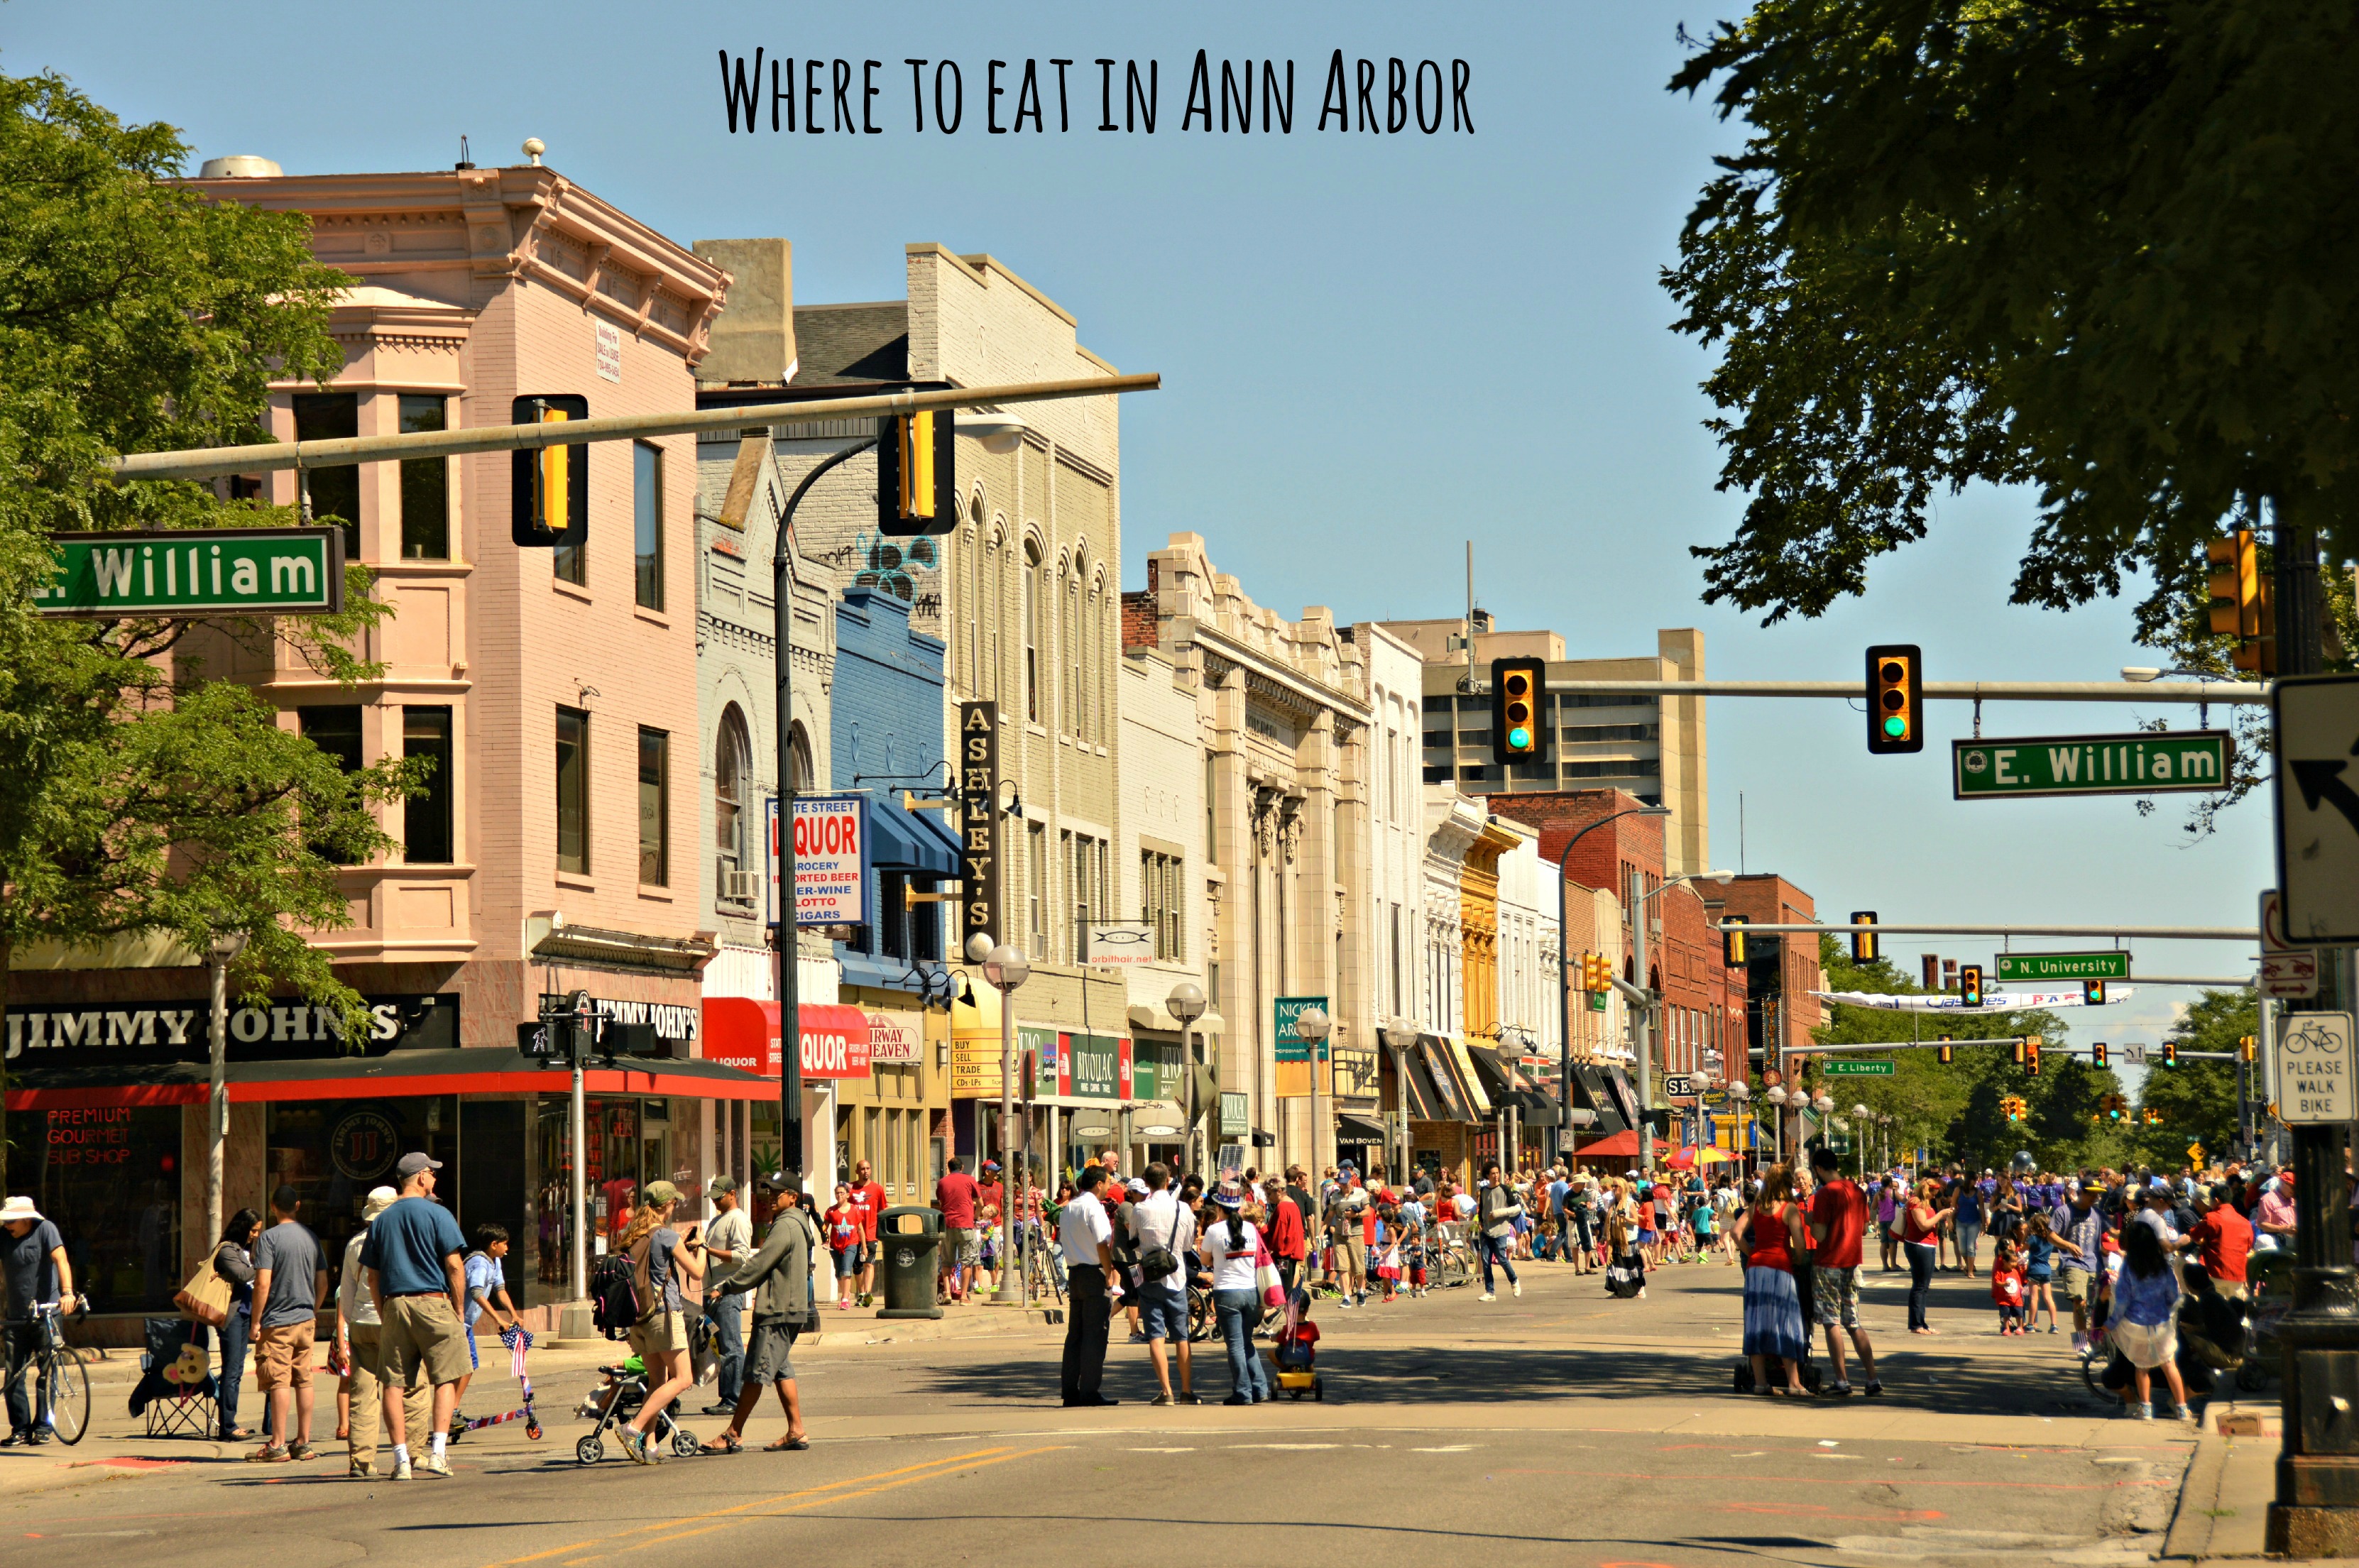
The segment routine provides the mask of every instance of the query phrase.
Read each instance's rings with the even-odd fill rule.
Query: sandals
[[[810,1445],[806,1438],[788,1435],[764,1446],[764,1452],[806,1451]]]
[[[726,1455],[742,1454],[745,1450],[741,1442],[735,1437],[725,1432],[720,1438],[700,1444],[699,1454],[710,1455]]]

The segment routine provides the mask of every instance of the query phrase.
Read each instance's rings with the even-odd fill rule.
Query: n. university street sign
[[[2128,953],[2118,951],[2102,951],[2091,953],[2009,953],[1994,955],[1994,978],[2000,982],[2037,983],[2083,980],[2127,980],[2130,976]]]
[[[48,616],[83,617],[315,614],[341,612],[343,601],[343,533],[337,528],[273,528],[54,534],[49,537],[60,562],[59,575],[32,596],[36,611]]]
[[[2107,795],[2216,790],[2227,789],[2233,745],[2227,731],[2141,732],[2127,735],[1953,740],[1953,799],[1962,800],[2049,796]]]

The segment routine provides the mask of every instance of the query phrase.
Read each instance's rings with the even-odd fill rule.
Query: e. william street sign
[[[192,617],[219,615],[336,614],[343,605],[343,535],[341,528],[309,528],[51,534],[49,539],[60,561],[59,575],[32,596],[37,614],[62,617]]]
[[[1894,1061],[1887,1059],[1833,1058],[1822,1063],[1821,1072],[1826,1076],[1891,1076],[1896,1071]]]
[[[2043,796],[2141,795],[2167,792],[2217,790],[2227,789],[2234,746],[2227,731],[2141,732],[2125,735],[1953,740],[1953,798],[1960,800]]]
[[[2128,953],[2118,951],[2102,951],[2092,953],[2009,953],[1994,955],[1994,978],[2001,982],[2052,982],[2098,980],[2125,980],[2130,978]]]
[[[2279,1116],[2288,1125],[2324,1125],[2349,1122],[2359,1108],[2359,1097],[2354,1094],[2354,1018],[2350,1013],[2301,1013],[2287,1015],[2280,1023],[2275,1045]]]
[[[2273,686],[2271,699],[2277,763],[2276,774],[2279,911],[2283,935],[2289,944],[2334,945],[2359,943],[2359,675],[2282,679]]]

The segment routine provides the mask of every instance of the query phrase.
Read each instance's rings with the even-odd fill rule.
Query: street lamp
[[[1737,1108],[1740,1130],[1749,1122],[1749,1102],[1752,1093],[1749,1083],[1742,1077],[1732,1077],[1727,1085],[1727,1094]],[[1738,1133],[1739,1151],[1743,1152],[1743,1133]]]
[[[1165,1002],[1168,1012],[1181,1024],[1182,1063],[1187,1093],[1186,1113],[1188,1128],[1185,1154],[1191,1168],[1201,1170],[1195,1143],[1198,1119],[1196,1062],[1192,1044],[1191,1025],[1206,1012],[1207,1001],[1203,991],[1192,982],[1185,981],[1175,986]]]
[[[1385,1040],[1395,1051],[1397,1110],[1399,1116],[1401,1145],[1397,1152],[1397,1169],[1405,1186],[1409,1182],[1412,1145],[1408,1086],[1407,1054],[1415,1045],[1421,1031],[1412,1019],[1396,1017],[1386,1025],[1383,1031]],[[1570,1116],[1569,1088],[1566,1092],[1566,1115]]]
[[[1853,1112],[1859,1125],[1859,1146],[1856,1163],[1860,1180],[1864,1181],[1866,1154],[1866,1146],[1869,1139],[1874,1113],[1863,1103],[1854,1105]]]
[[[1559,926],[1560,1029],[1560,1091],[1565,1116],[1558,1133],[1558,1154],[1561,1158],[1571,1137],[1571,1048],[1573,1012],[1567,919],[1567,881],[1570,855],[1583,836],[1608,822],[1628,816],[1661,818],[1673,814],[1668,806],[1639,806],[1609,814],[1582,828],[1569,839],[1560,855],[1557,881]]]
[[[994,947],[981,964],[985,980],[1000,993],[1002,1085],[999,1143],[1004,1159],[1014,1117],[1013,1101],[1014,1046],[1012,993],[1028,979],[1031,965],[1021,951],[1008,944]],[[1002,1304],[1014,1305],[1020,1301],[1018,1273],[1007,1265],[1015,1258],[1013,1214],[1017,1204],[1003,1204],[998,1255],[1003,1267],[996,1298]]]
[[[207,1117],[208,1209],[208,1236],[217,1243],[223,1229],[224,1144],[228,1120],[225,1078],[225,1061],[227,1032],[226,969],[242,953],[249,939],[244,931],[217,933],[210,943],[211,986],[210,1072]]]
[[[1311,1087],[1310,1163],[1314,1171],[1322,1168],[1320,1151],[1320,1137],[1321,1117],[1319,1073],[1323,1044],[1331,1031],[1331,1020],[1323,1008],[1313,1006],[1298,1014],[1294,1024],[1295,1033],[1307,1046]]]
[[[1736,874],[1724,869],[1701,873],[1690,873],[1669,879],[1636,900],[1633,938],[1635,983],[1647,996],[1639,1011],[1637,1103],[1643,1123],[1650,1107],[1652,1015],[1656,999],[1648,980],[1646,932],[1647,928],[1646,903],[1675,887],[1699,880],[1709,880],[1726,885]],[[1653,1173],[1652,1133],[1650,1124],[1643,1129],[1639,1140],[1641,1177],[1650,1179]]]

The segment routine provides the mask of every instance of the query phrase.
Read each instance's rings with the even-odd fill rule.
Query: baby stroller
[[[583,1465],[594,1465],[604,1457],[603,1435],[610,1428],[627,1422],[643,1406],[649,1391],[644,1360],[635,1354],[620,1364],[599,1368],[609,1381],[584,1402],[583,1413],[595,1419],[592,1431],[577,1440],[576,1459]],[[696,1435],[672,1420],[677,1400],[658,1415],[649,1434],[651,1444],[669,1443],[673,1454],[683,1458],[697,1454],[701,1444]]]

